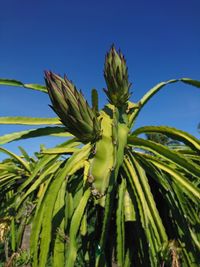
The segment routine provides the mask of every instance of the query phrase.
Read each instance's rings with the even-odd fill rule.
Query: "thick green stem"
[[[102,251],[104,251],[105,246],[107,238],[107,234],[109,226],[112,213],[113,201],[114,203],[116,189],[117,187],[117,180],[119,169],[123,162],[124,156],[124,149],[127,143],[127,138],[129,130],[129,128],[127,127],[125,114],[116,109],[113,110],[112,133],[112,137],[111,135],[113,146],[113,166],[111,170],[111,174],[109,178],[109,184],[106,196],[105,205],[104,217],[102,229],[102,232],[100,240],[99,245]],[[97,257],[96,262],[96,267],[99,266],[103,266],[103,254],[101,254]]]

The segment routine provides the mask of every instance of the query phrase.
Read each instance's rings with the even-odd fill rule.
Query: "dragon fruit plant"
[[[198,266],[198,261],[200,254],[199,202],[200,198],[199,180],[200,174],[200,141],[193,136],[183,131],[167,126],[146,126],[134,129],[135,122],[140,112],[152,97],[168,84],[180,82],[200,88],[200,82],[187,78],[175,79],[160,83],[151,89],[136,103],[130,102],[131,88],[126,61],[121,52],[116,50],[113,45],[105,57],[104,75],[107,87],[104,91],[109,102],[102,110],[98,110],[98,95],[96,90],[92,90],[92,107],[90,107],[83,95],[67,77],[62,77],[50,71],[45,72],[46,87],[32,84],[24,84],[18,81],[5,79],[0,80],[0,84],[18,86],[41,91],[49,95],[53,109],[58,117],[50,119],[40,118],[12,117],[0,117],[0,124],[36,124],[40,125],[49,124],[54,126],[28,130],[0,137],[0,144],[20,139],[50,134],[68,137],[67,141],[54,148],[41,150],[41,157],[35,165],[31,175],[25,180],[16,193],[15,207],[16,213],[30,195],[35,197],[35,206],[30,223],[32,224],[30,247],[33,267],[42,267],[47,266],[47,262],[55,267],[89,266],[93,267],[116,266],[120,267],[137,266],[171,266],[182,267]],[[184,145],[175,149],[144,138],[145,134],[163,134],[172,140],[182,142]]]

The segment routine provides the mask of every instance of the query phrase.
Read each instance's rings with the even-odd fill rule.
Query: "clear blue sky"
[[[103,74],[104,55],[113,43],[122,50],[127,59],[130,80],[133,84],[132,91],[133,91],[132,100],[136,101],[150,88],[158,82],[172,78],[189,77],[200,80],[200,19],[199,15],[200,5],[200,0],[170,0],[166,1],[152,0],[97,1],[35,0],[7,0],[0,3],[0,77],[5,77],[17,79],[27,83],[43,83],[43,71],[49,69],[62,75],[66,73],[71,80],[83,91],[86,98],[90,100],[90,89],[96,87],[101,94],[101,106],[105,105],[106,99],[101,90],[105,85]],[[168,86],[150,101],[138,118],[136,127],[144,125],[170,125],[189,132],[199,137],[197,126],[200,121],[200,90],[183,84]],[[27,90],[0,86],[0,116],[15,116],[54,117],[53,111],[47,106],[50,102],[47,95]],[[6,147],[17,153],[17,146],[24,144],[29,151],[38,150],[40,141],[50,147],[58,141],[53,138],[44,137],[37,140],[33,139],[9,144]],[[15,131],[26,129],[27,127],[4,126],[0,125],[0,135]]]

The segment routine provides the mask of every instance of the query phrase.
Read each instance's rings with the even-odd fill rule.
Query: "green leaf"
[[[165,82],[162,82],[158,84],[152,88],[142,97],[138,103],[139,107],[139,108],[134,110],[130,117],[130,125],[132,125],[132,124],[138,115],[142,108],[156,93],[165,86],[169,84],[177,82],[179,80],[173,79],[171,80],[169,80]]]
[[[38,174],[41,170],[44,170],[44,168],[48,168],[48,165],[52,165],[52,162],[57,159],[58,156],[56,155],[46,155],[40,159],[36,164],[34,169],[31,174],[25,181],[24,184],[23,182],[19,188],[19,191],[23,192],[25,188],[34,183]],[[22,203],[23,199],[23,198],[23,196],[17,204],[16,206],[17,210]],[[33,184],[32,186],[34,186]]]
[[[149,162],[147,158],[146,159],[146,154],[141,153],[133,152],[133,156],[138,160],[145,170],[145,172],[157,182],[157,184],[161,185],[167,192],[168,190],[169,192],[170,188],[169,184],[165,176],[162,171],[157,168],[156,167],[153,163]]]
[[[42,172],[40,175],[31,185],[22,196],[21,195],[20,201],[17,206],[18,207],[22,204],[27,197],[34,191],[38,189],[40,185],[46,181],[52,174],[56,173],[57,169],[60,167],[61,163],[62,162],[54,162],[50,164],[50,166],[44,170]],[[31,178],[32,182],[36,175],[32,176],[31,175],[30,180]]]
[[[145,193],[145,198],[147,202],[155,224],[157,229],[156,229],[159,233],[161,241],[161,243],[167,241],[167,236],[161,219],[157,209],[156,204],[153,197],[146,174],[144,170],[139,164],[132,154],[130,154],[130,158],[132,159],[132,163],[134,163],[135,168],[137,172],[140,183],[143,189],[144,195]]]
[[[62,148],[53,148],[44,150],[43,149],[41,153],[46,154],[71,154],[78,150],[78,148],[72,147],[68,148],[64,147]]]
[[[0,81],[0,85],[11,86],[19,87],[23,87],[29,89],[40,91],[46,93],[47,93],[47,91],[46,87],[41,85],[35,84],[25,84],[17,80],[11,79],[5,79],[1,78]]]
[[[30,241],[30,250],[32,258],[32,267],[38,267],[39,261],[40,260],[39,255],[39,250],[38,246],[40,243],[40,235],[46,209],[44,204],[46,204],[45,202],[46,192],[48,192],[48,190],[52,181],[53,175],[52,175],[51,179],[48,180],[44,188],[42,197],[40,197],[39,201],[38,201],[36,210],[32,223],[32,227]],[[54,204],[50,202],[48,206],[47,204],[47,207],[52,207],[53,205]],[[53,203],[55,201],[54,199],[55,195],[54,194],[52,199]],[[63,177],[61,176],[60,176],[61,178]]]
[[[200,199],[200,191],[197,187],[193,185],[193,183],[188,180],[179,172],[170,167],[169,165],[161,161],[160,161],[154,157],[152,157],[148,155],[142,155],[147,158],[148,158],[148,160],[154,164],[158,169],[162,170],[167,173],[171,175],[172,179],[177,183],[182,190],[184,190],[189,197],[190,199],[194,200],[195,196],[198,199]]]
[[[157,143],[132,136],[131,135],[128,139],[128,144],[138,148],[146,150],[152,152],[157,155],[158,155],[164,159],[178,165],[179,167],[183,169],[190,174],[192,173],[195,176],[199,177],[200,175],[200,167],[196,164],[179,153],[176,152],[167,148],[167,147]]]
[[[182,142],[189,146],[193,149],[200,151],[200,142],[198,139],[186,132],[179,130],[178,129],[166,126],[146,126],[139,128],[132,132],[132,135],[138,135],[144,133],[161,133],[171,138]]]
[[[34,180],[36,183],[43,179],[45,171],[51,166],[55,164],[53,163],[58,159],[59,155],[55,154],[56,155],[45,155],[37,161],[37,162],[30,176],[19,188],[20,191],[22,191],[27,187],[31,185],[33,186],[31,188],[35,186],[34,184]],[[63,145],[66,148],[72,148],[80,144],[80,143],[75,140],[71,139],[57,146],[56,148],[62,148]],[[38,174],[38,173],[42,171],[44,172],[40,173],[39,181],[35,181]],[[22,200],[21,199],[17,206],[17,209],[19,206],[22,202]],[[78,166],[78,161],[77,164]]]
[[[12,124],[29,125],[55,125],[62,124],[59,119],[60,118],[42,118],[24,117],[0,117],[0,124]]]
[[[148,244],[149,252],[149,258],[152,263],[152,266],[157,266],[157,260],[158,260],[156,256],[159,248],[159,237],[158,233],[156,229],[155,223],[152,217],[151,212],[149,209],[148,203],[147,203],[143,189],[139,180],[139,177],[132,163],[130,158],[126,155],[123,166],[133,193],[136,199],[137,203],[136,210],[139,210],[140,222],[137,223],[141,224],[144,231],[145,232],[146,240],[141,241]],[[144,251],[143,253],[145,254],[148,252]]]
[[[76,238],[80,225],[82,219],[84,214],[85,209],[91,194],[91,191],[89,187],[84,193],[77,208],[76,209],[73,215],[70,226],[69,239],[70,239],[68,252],[66,258],[66,267],[73,267],[76,259],[77,253],[77,249]]]
[[[34,129],[17,132],[12,133],[1,136],[0,137],[0,145],[8,143],[14,141],[18,140],[31,138],[43,136],[50,135],[54,135],[59,136],[59,134],[63,134],[67,137],[72,136],[72,135],[68,133],[64,127],[58,127],[54,126],[56,127],[47,127]]]
[[[4,148],[0,147],[0,152],[2,152],[17,160],[28,172],[30,172],[30,168],[28,164],[20,157],[15,154]]]
[[[16,231],[15,218],[13,217],[11,221],[11,231],[10,229],[11,235],[11,248],[14,253],[16,249]]]
[[[200,81],[195,80],[188,78],[182,78],[178,79],[175,79],[169,80],[165,82],[162,82],[158,84],[152,88],[142,97],[138,103],[139,107],[139,108],[134,110],[130,117],[130,124],[131,126],[138,115],[144,105],[158,92],[164,87],[169,84],[175,83],[180,81],[181,82],[189,84],[194,86],[200,88]]]
[[[34,161],[33,158],[31,158],[25,150],[20,146],[18,147],[21,153],[22,153],[22,157],[28,162],[31,163],[29,162]]]
[[[119,266],[123,266],[124,264],[124,252],[125,250],[124,229],[125,231],[124,226],[125,221],[124,214],[124,198],[126,186],[126,182],[125,179],[122,179],[120,186],[119,184],[118,197],[118,204],[116,214],[116,225],[117,235],[116,242],[116,251],[117,263]]]
[[[45,194],[43,201],[42,201],[40,209],[38,209],[33,223],[34,227],[31,234],[31,250],[33,254],[33,267],[42,267],[46,266],[51,239],[52,229],[52,222],[54,210],[54,206],[59,192],[64,180],[67,180],[69,176],[73,174],[82,168],[84,162],[87,158],[91,148],[90,145],[86,145],[79,151],[75,152],[71,158],[67,159],[62,166],[55,175],[54,180],[50,184]],[[77,226],[76,224],[72,224],[73,228]],[[39,250],[40,252],[39,256],[38,254]],[[40,245],[38,249],[38,244]]]
[[[14,188],[17,181],[18,180],[22,179],[20,178],[22,177],[14,174],[7,175],[9,174],[5,175],[2,175],[0,178],[0,188],[1,194],[4,194],[7,187],[8,188]],[[6,212],[6,210],[4,209],[0,212]]]
[[[98,93],[96,89],[92,89],[92,107],[95,112],[98,113],[99,108],[98,105]]]
[[[136,221],[136,214],[133,203],[132,203],[129,192],[127,191],[129,190],[126,190],[124,196],[124,210],[125,222],[131,221],[129,222],[134,221],[132,222]]]
[[[181,78],[180,81],[182,81],[184,83],[194,86],[198,88],[200,88],[200,81],[191,79],[189,78]]]
[[[65,248],[66,244],[65,235],[65,223],[64,212],[65,202],[66,186],[67,182],[65,179],[58,193],[57,199],[55,203],[54,211],[53,216],[54,220],[53,221],[53,229],[56,229],[56,233],[53,250],[53,266],[56,267],[64,267],[65,255]]]
[[[166,205],[170,207],[174,214],[171,216],[174,218],[173,221],[175,224],[178,220],[180,222],[179,227],[186,229],[192,227],[192,225],[199,225],[200,221],[198,214],[198,210],[197,205],[195,205],[185,193],[185,191],[179,184],[175,184],[172,180],[171,176],[166,173],[164,173],[161,169],[156,167],[153,163],[148,160],[152,156],[148,156],[140,153],[134,153],[133,156],[141,162],[143,167],[148,174],[156,181],[159,188],[158,190],[161,192],[166,202]],[[185,234],[187,232],[183,233],[185,239],[192,239],[191,237]],[[189,229],[188,232],[189,234]]]

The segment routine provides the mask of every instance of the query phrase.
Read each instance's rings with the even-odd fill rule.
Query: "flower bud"
[[[52,108],[57,114],[61,120],[61,121],[66,127],[68,132],[72,134],[84,143],[90,142],[94,142],[100,138],[100,123],[97,118],[95,113],[89,106],[87,102],[81,92],[76,89],[72,82],[68,80],[65,75],[64,79],[57,75],[51,72],[45,72],[45,79],[47,88],[52,104]]]
[[[104,71],[104,76],[106,81],[107,87],[108,88],[104,90],[109,100],[109,102],[117,107],[122,107],[127,105],[128,100],[130,96],[129,90],[131,85],[128,80],[128,70],[126,64],[125,58],[124,57],[120,51],[118,53],[115,49],[113,45],[108,53],[107,53],[105,62]]]

